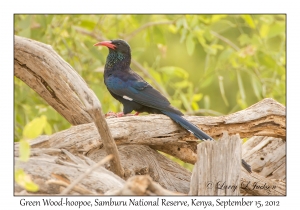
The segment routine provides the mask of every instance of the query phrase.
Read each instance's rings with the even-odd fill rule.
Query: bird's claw
[[[105,114],[105,118],[114,118],[121,117],[125,116],[123,112],[113,113],[115,112],[110,111],[109,112]]]

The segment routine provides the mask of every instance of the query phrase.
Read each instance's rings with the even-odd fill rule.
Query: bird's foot
[[[116,112],[116,117],[122,117],[127,116],[122,112],[118,112],[117,114]]]
[[[106,118],[112,118],[123,117],[126,115],[122,112],[115,113],[111,111],[110,111],[106,114],[105,115]]]

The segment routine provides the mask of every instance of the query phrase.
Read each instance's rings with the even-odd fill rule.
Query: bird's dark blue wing
[[[121,74],[117,75],[112,75],[106,78],[106,85],[110,91],[119,96],[127,100],[136,102],[145,106],[160,110],[170,111],[174,111],[182,115],[181,112],[175,109],[171,106],[169,101],[158,91],[140,77],[140,76],[133,72],[130,74],[126,73],[126,77]]]

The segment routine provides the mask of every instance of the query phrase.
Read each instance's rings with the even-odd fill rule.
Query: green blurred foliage
[[[28,191],[31,192],[37,192],[39,190],[39,186],[32,181],[30,176],[25,173],[22,169],[16,169],[15,172],[15,180],[18,185],[22,187]]]
[[[265,98],[270,97],[285,105],[286,85],[286,19],[285,15],[187,15],[177,14],[175,15],[15,15],[15,24],[14,31],[16,35],[30,38],[51,45],[85,80],[91,89],[95,92],[102,104],[104,112],[113,111],[121,111],[122,105],[111,97],[103,82],[103,71],[108,49],[92,46],[99,41],[120,38],[128,41],[132,49],[132,58],[138,62],[147,70],[157,83],[156,85],[150,77],[146,77],[140,69],[132,64],[132,68],[144,77],[149,83],[158,88],[158,86],[166,92],[172,104],[187,114],[215,115],[228,114],[245,108]],[[41,114],[45,116],[45,127],[35,132],[48,134],[68,128],[70,124],[21,81],[15,77],[15,141],[19,141],[22,137],[24,128],[36,118],[40,118]]]

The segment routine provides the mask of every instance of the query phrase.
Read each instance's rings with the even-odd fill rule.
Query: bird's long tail
[[[199,129],[198,127],[191,123],[181,116],[175,113],[170,112],[166,111],[160,111],[164,114],[168,116],[173,120],[197,137],[198,139],[203,140],[214,140],[214,139],[204,132]],[[242,166],[250,173],[252,172],[251,167],[246,161],[242,159]]]
[[[203,140],[214,140],[214,139],[204,132],[202,131],[197,127],[193,124],[191,123],[181,116],[175,113],[164,111],[162,111],[162,113],[168,116],[173,120],[176,122],[188,131],[190,132],[198,138],[198,139]]]

